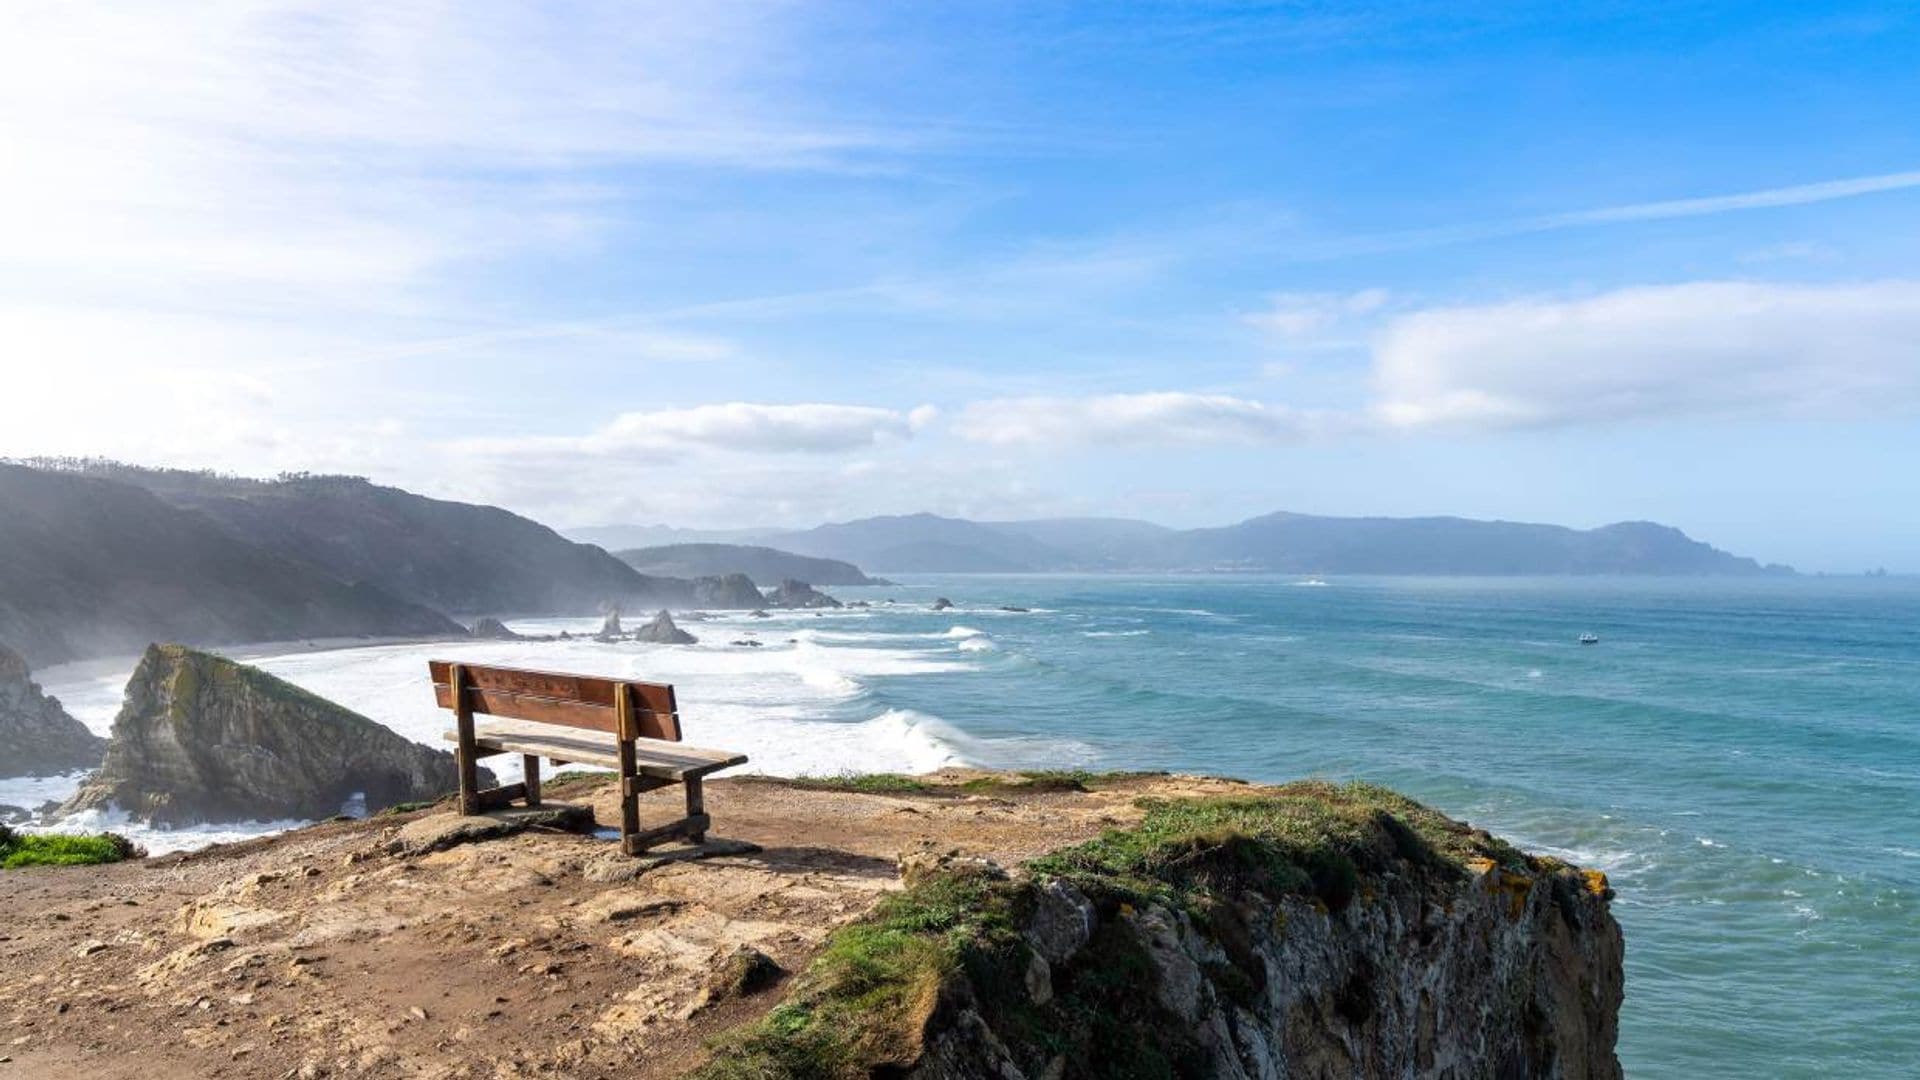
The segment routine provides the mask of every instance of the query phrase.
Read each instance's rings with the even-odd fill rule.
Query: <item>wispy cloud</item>
[[[910,147],[919,136],[845,119],[825,123],[782,114],[763,69],[773,12],[758,5],[590,4],[559,8],[494,0],[450,6],[423,0],[334,3],[211,2],[190,8],[90,7],[28,1],[9,10],[9,32],[0,39],[0,143],[23,149],[0,174],[0,266],[50,268],[131,288],[130,274],[162,271],[175,281],[392,290],[448,263],[520,248],[560,246],[590,237],[608,188],[593,181],[592,169],[649,160],[759,170],[831,168]]]
[[[1610,206],[1502,220],[1350,236],[1294,245],[1277,254],[1282,261],[1311,262],[1454,245],[1508,237],[1590,227],[1703,216],[1812,204],[1920,188],[1920,171],[1907,171],[1716,195]]]
[[[1540,426],[1701,415],[1852,416],[1910,412],[1920,404],[1920,282],[1899,280],[1826,286],[1709,282],[1627,288],[1588,297],[1440,308],[1407,314],[1392,321],[1377,340],[1373,359],[1374,413],[1389,426],[1410,429]]]
[[[928,405],[905,411],[877,407],[823,403],[773,404],[730,402],[675,409],[623,413],[595,431],[577,436],[545,436],[465,439],[453,444],[462,450],[504,456],[526,453],[545,455],[676,457],[691,451],[714,451],[756,454],[843,452],[868,448],[886,441],[908,438],[932,422],[938,412]]]
[[[955,432],[967,440],[996,446],[1083,445],[1122,446],[1156,446],[1291,441],[1306,434],[1315,418],[1298,410],[1231,395],[1170,391],[1078,397],[1033,397],[989,400],[968,404],[955,420]]]

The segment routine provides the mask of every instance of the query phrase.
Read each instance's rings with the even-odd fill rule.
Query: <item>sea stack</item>
[[[668,610],[661,610],[650,622],[636,630],[632,636],[634,640],[640,642],[666,644],[693,644],[698,641],[695,636],[676,627]]]
[[[485,617],[478,620],[471,629],[471,634],[475,639],[510,641],[526,640],[524,636],[512,630],[497,618]]]
[[[49,776],[97,766],[108,744],[67,713],[56,698],[46,695],[32,679],[25,659],[4,645],[0,645],[0,776]]]
[[[620,615],[619,607],[612,607],[607,612],[597,638],[604,641],[616,640],[622,636],[623,632]]]
[[[794,609],[842,608],[841,602],[815,589],[808,583],[792,579],[786,579],[767,593],[766,602],[772,606]]]
[[[731,573],[723,575],[694,578],[692,585],[694,603],[700,607],[719,609],[754,609],[760,607],[765,601],[751,579],[745,573]]]
[[[211,822],[324,818],[336,815],[354,795],[363,795],[370,813],[401,802],[433,799],[458,787],[452,754],[421,746],[368,719],[258,669],[179,645],[150,645],[129,682],[100,770],[58,813],[113,807],[165,827]]]

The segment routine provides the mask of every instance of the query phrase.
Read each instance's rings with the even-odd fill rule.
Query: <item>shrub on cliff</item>
[[[20,833],[0,824],[0,868],[11,869],[30,866],[51,865],[57,866],[102,864],[143,857],[147,852],[122,836],[113,833],[91,834]]]

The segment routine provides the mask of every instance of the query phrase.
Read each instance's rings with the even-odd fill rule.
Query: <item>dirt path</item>
[[[1137,818],[1139,795],[1224,790],[1225,782],[1161,777],[1102,784],[1097,791],[963,791],[957,784],[980,774],[944,773],[934,793],[884,795],[815,790],[757,778],[712,782],[707,790],[716,836],[756,844],[760,851],[657,865],[639,873],[610,840],[548,830],[415,855],[387,851],[401,827],[446,810],[322,825],[247,844],[117,866],[0,872],[0,1077],[64,1078],[678,1076],[705,1059],[706,1038],[777,1003],[782,985],[738,999],[706,991],[719,965],[743,945],[762,951],[789,972],[802,970],[828,933],[898,887],[898,859],[905,852],[958,850],[1009,865]],[[618,819],[612,792],[592,779],[549,798],[591,804],[602,823]],[[673,791],[643,799],[643,820],[675,816]]]

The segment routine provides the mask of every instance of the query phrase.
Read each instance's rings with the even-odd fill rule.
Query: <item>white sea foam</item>
[[[974,637],[960,640],[956,647],[962,652],[983,652],[996,650],[998,646],[991,640],[985,637]]]
[[[1081,635],[1090,638],[1104,638],[1145,636],[1152,632],[1147,629],[1136,629],[1119,631],[1111,630],[1081,631]]]
[[[950,651],[930,647],[923,635],[864,635],[774,619],[722,616],[689,624],[702,641],[693,647],[594,642],[597,620],[514,620],[511,628],[526,634],[574,633],[572,641],[457,642],[385,645],[302,652],[234,650],[232,655],[358,712],[416,742],[442,748],[449,715],[435,704],[424,677],[426,659],[434,658],[671,682],[677,689],[688,742],[741,750],[752,758],[745,770],[782,774],[860,771],[921,772],[956,764],[1032,760],[1075,760],[1080,750],[1070,745],[969,739],[937,717],[873,703],[868,691],[888,678],[973,670],[972,665]],[[90,729],[107,733],[135,658],[115,664],[47,670],[45,682]],[[272,821],[164,831],[117,815],[93,815],[62,822],[62,829],[114,828],[155,851],[170,851],[283,830],[297,823]],[[80,772],[67,777],[0,779],[0,802],[31,808],[70,796],[85,777]],[[980,630],[958,627],[940,636],[971,652],[993,647]],[[519,779],[519,760],[510,757],[487,762],[504,783]],[[727,644],[751,634],[767,644],[752,650]]]
[[[88,775],[86,770],[66,774],[43,777],[16,777],[0,778],[0,805],[16,806],[29,811],[35,811],[46,802],[63,802],[77,791]]]
[[[26,827],[27,831],[57,833],[76,833],[110,831],[123,835],[153,854],[195,849],[218,843],[232,843],[297,827],[306,823],[295,820],[264,821],[160,828],[132,818],[117,807],[104,810],[96,809],[77,813],[50,825]]]
[[[940,636],[947,638],[967,638],[983,636],[985,631],[962,625],[957,625],[952,627]]]

